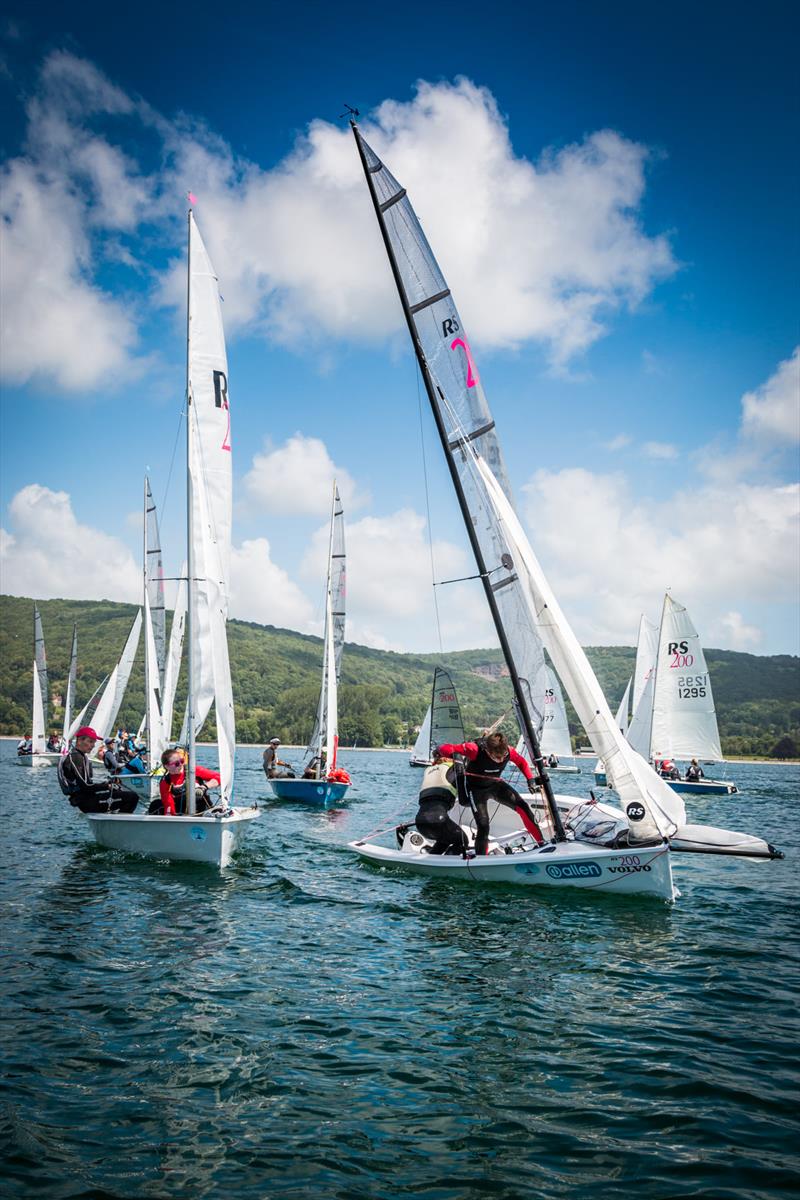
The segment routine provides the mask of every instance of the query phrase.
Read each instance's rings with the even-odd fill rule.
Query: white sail
[[[232,799],[235,751],[235,724],[226,628],[229,607],[232,504],[231,434],[227,360],[217,278],[191,212],[189,216],[189,245],[188,468],[192,515],[192,560],[193,662],[192,701],[196,737],[213,703],[215,707],[222,796],[227,800]]]
[[[432,705],[429,705],[415,742],[411,755],[411,759],[418,762],[427,762],[430,760],[431,742]]]
[[[140,608],[134,620],[120,658],[109,677],[94,714],[94,729],[102,740],[112,735],[117,717],[130,676],[140,637],[142,624],[142,612]]]
[[[615,716],[616,723],[623,735],[626,735],[629,727],[629,703],[633,677],[631,677],[627,684]]]
[[[164,676],[164,685],[162,703],[165,735],[169,743],[171,739],[175,698],[180,669],[186,620],[187,587],[186,582],[187,569],[185,561],[181,569],[171,629]]]
[[[105,686],[110,676],[106,676],[97,687],[87,703],[79,713],[72,721],[65,736],[68,745],[78,729],[85,724],[90,724],[94,717],[99,697]]]
[[[643,690],[627,731],[627,739],[630,745],[648,762],[651,757],[651,739],[653,715],[653,703],[656,677],[654,669],[650,673]]]
[[[167,743],[165,734],[162,707],[161,687],[159,677],[157,649],[153,628],[148,587],[144,591],[145,678],[146,693],[145,698],[145,724],[147,732],[148,753],[151,770],[157,766]]]
[[[640,621],[637,643],[636,659],[633,678],[632,712],[635,714],[647,683],[655,668],[658,646],[659,628],[642,615]]]
[[[46,752],[45,720],[44,711],[44,705],[39,668],[34,658],[33,667],[33,690],[32,713],[32,754],[42,754]]]
[[[346,560],[343,510],[337,486],[334,480],[329,539],[328,565],[326,582],[325,625],[323,645],[323,667],[322,682],[314,724],[307,751],[307,758],[311,760],[320,755],[322,750],[333,744],[331,740],[332,730],[338,741],[338,686],[341,676],[341,665],[345,634],[346,610]],[[326,760],[328,769],[332,769],[332,760],[329,753]],[[335,704],[332,719],[330,704]],[[334,678],[331,686],[331,670]]]
[[[437,667],[434,672],[431,712],[430,740],[426,757],[430,757],[430,752],[441,744],[461,744],[464,740],[464,728],[457,696],[452,678],[447,670]]]
[[[650,751],[653,758],[688,759],[694,757],[717,761],[722,759],[719,733],[708,669],[700,640],[686,609],[666,594],[663,606],[654,689],[652,726]]]
[[[77,627],[74,623],[69,670],[64,707],[63,736],[64,744],[68,743],[72,719],[72,709],[74,704],[77,668]]]
[[[43,721],[46,725],[49,699],[48,673],[41,617],[38,606],[34,603],[34,657],[36,662],[42,703]]]
[[[338,748],[338,688],[335,655],[335,638],[333,622],[332,597],[329,591],[327,606],[327,655],[324,686],[326,694],[325,737],[326,766],[328,773],[335,768]]]
[[[557,677],[546,664],[539,676],[539,693],[543,718],[541,726],[540,743],[541,754],[546,758],[553,754],[559,759],[572,757],[572,749],[565,703]]]
[[[164,578],[162,556],[156,506],[153,499],[149,478],[145,477],[145,559],[144,566],[158,673],[159,686],[163,686],[166,650],[164,587]]]
[[[619,729],[584,652],[568,624],[507,498],[484,461],[475,454],[476,475],[482,481],[495,514],[499,531],[513,562],[513,569],[521,583],[520,593],[527,597],[530,622],[534,624],[566,689],[595,751],[604,762],[609,783],[618,792],[629,820],[632,840],[646,840],[655,836],[668,837],[685,823],[685,809],[681,799],[628,744]]]

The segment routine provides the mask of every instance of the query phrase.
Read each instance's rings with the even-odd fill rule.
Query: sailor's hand
[[[529,793],[534,794],[538,791],[537,783],[533,777],[532,777],[527,780],[527,785]]]

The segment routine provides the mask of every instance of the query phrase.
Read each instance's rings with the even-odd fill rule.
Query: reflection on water
[[[370,1197],[556,1197],[789,1196],[797,1137],[793,1104],[798,910],[796,829],[781,829],[800,779],[797,768],[733,767],[741,795],[704,802],[694,819],[761,831],[790,852],[784,863],[757,865],[685,857],[675,862],[682,900],[675,906],[635,898],[467,885],[363,867],[344,847],[346,841],[414,809],[419,779],[399,754],[342,755],[356,782],[347,804],[327,811],[266,799],[259,751],[240,754],[239,800],[262,799],[263,815],[232,868],[220,875],[198,865],[155,863],[96,848],[85,824],[52,787],[51,772],[14,773],[14,761],[0,760],[0,801],[14,817],[2,886],[5,943],[2,1131],[8,1151],[6,1194],[27,1197]],[[581,794],[581,777],[564,777],[558,788]]]

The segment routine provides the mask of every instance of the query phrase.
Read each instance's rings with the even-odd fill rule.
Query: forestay
[[[425,751],[425,757],[430,757],[433,750],[441,744],[461,744],[464,740],[464,728],[454,684],[448,671],[436,666],[434,673],[431,709],[430,741]]]
[[[117,716],[127,687],[138,646],[142,625],[142,611],[138,610],[119,660],[108,679],[94,714],[94,726],[100,738],[104,739],[112,735]]]
[[[575,637],[560,608],[508,499],[484,460],[475,455],[473,469],[485,488],[503,540],[503,551],[510,555],[528,610],[528,621],[536,628],[596,753],[604,760],[609,783],[619,794],[629,821],[632,840],[644,841],[658,836],[668,837],[685,823],[685,809],[682,801],[629,745],[619,729],[583,650]]]
[[[651,753],[654,758],[687,759],[694,757],[717,761],[722,759],[719,733],[708,669],[699,637],[685,608],[666,594],[663,606],[655,678],[651,740]]]
[[[188,470],[192,512],[193,600],[193,708],[197,735],[213,703],[215,707],[222,796],[232,799],[235,746],[235,724],[226,628],[229,605],[232,505],[231,431],[227,360],[217,277],[191,212],[189,226]]]
[[[405,191],[366,142],[359,130],[354,128],[376,196],[382,220],[399,273],[398,285],[402,290],[410,315],[413,331],[438,394],[445,433],[454,457],[459,477],[528,708],[534,728],[542,716],[534,691],[535,681],[543,662],[541,646],[529,623],[525,604],[515,574],[500,563],[504,549],[493,515],[469,465],[468,447],[473,447],[486,463],[509,501],[511,492],[491,413],[484,393],[471,345],[449,289]]]

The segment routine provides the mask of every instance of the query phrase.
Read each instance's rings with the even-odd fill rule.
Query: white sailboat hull
[[[112,849],[162,860],[201,862],[221,869],[227,866],[236,851],[249,823],[260,815],[259,810],[254,807],[232,810],[231,814],[221,817],[197,817],[149,816],[145,814],[86,814],[97,844]]]
[[[25,755],[21,755],[17,757],[18,764],[22,766],[43,767],[48,767],[57,766],[62,756],[60,752],[44,752]]]
[[[379,866],[396,866],[415,873],[441,878],[463,878],[475,883],[510,883],[528,886],[575,888],[600,894],[650,895],[670,902],[676,898],[672,875],[669,848],[666,844],[629,851],[612,850],[569,842],[518,853],[508,854],[498,847],[485,856],[466,859],[383,847],[374,843],[351,842],[348,847],[366,861]]]

